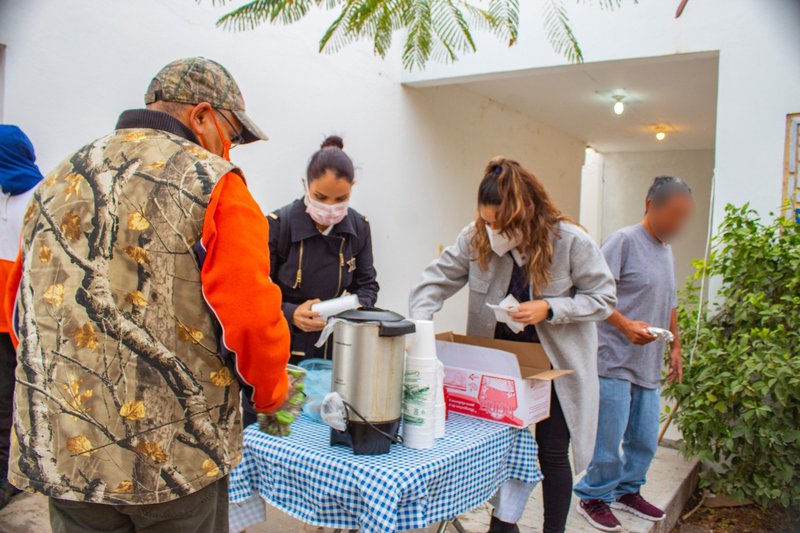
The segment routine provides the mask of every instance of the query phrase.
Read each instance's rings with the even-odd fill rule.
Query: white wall
[[[585,159],[581,174],[580,206],[579,221],[593,239],[599,243],[603,240],[602,230],[603,200],[604,195],[603,178],[604,156],[592,148],[586,148]]]
[[[5,84],[5,48],[0,42],[0,122],[4,121],[3,120],[3,102],[4,98],[3,95]]]
[[[716,158],[716,194],[715,222],[719,222],[724,204],[749,202],[765,215],[780,207],[786,114],[800,111],[800,2],[793,0],[691,0],[680,19],[673,18],[679,0],[642,0],[637,4],[629,0],[622,7],[611,11],[599,9],[596,2],[567,2],[573,29],[582,46],[586,62],[719,50],[719,89],[717,109]],[[514,71],[564,64],[564,59],[554,53],[544,37],[541,20],[541,0],[522,2],[519,45],[510,48],[487,34],[478,37],[478,53],[451,65],[432,64],[427,70],[403,76],[407,83],[451,83],[473,77],[486,78]]]
[[[541,175],[565,210],[577,217],[580,168],[584,143],[459,88],[416,90],[400,86],[400,59],[377,60],[367,46],[350,47],[335,55],[318,55],[317,41],[332,15],[323,12],[290,27],[271,26],[240,34],[221,31],[212,24],[222,12],[205,1],[198,6],[193,0],[48,0],[0,0],[0,44],[6,44],[5,121],[19,124],[33,140],[44,172],[84,143],[111,130],[121,109],[140,107],[149,79],[168,61],[182,56],[203,55],[220,61],[232,71],[243,90],[250,115],[262,126],[272,140],[234,149],[233,158],[245,171],[252,192],[265,211],[277,208],[302,193],[300,182],[308,158],[327,133],[340,133],[358,169],[353,204],[371,219],[381,291],[379,305],[405,313],[408,293],[424,265],[436,255],[437,245],[452,243],[460,228],[473,218],[476,187],[488,159],[499,153],[517,158]],[[448,305],[437,326],[442,329],[464,330],[465,302],[463,294]]]
[[[714,164],[714,150],[689,150],[684,151],[627,152],[617,153],[604,153],[603,178],[604,193],[602,203],[602,240],[618,229],[641,221],[644,210],[646,193],[654,178],[661,175],[676,176],[683,179],[692,187],[696,205],[696,210],[685,233],[673,243],[676,266],[676,280],[680,289],[686,277],[694,271],[690,264],[693,259],[703,257],[708,229],[708,212]]]

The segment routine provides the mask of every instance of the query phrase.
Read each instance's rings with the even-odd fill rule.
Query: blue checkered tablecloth
[[[292,426],[292,436],[285,438],[272,437],[259,431],[255,425],[245,428],[243,462],[230,474],[229,496],[232,504],[241,504],[257,493],[273,506],[306,523],[333,528],[359,529],[364,533],[384,533],[419,528],[457,516],[487,501],[503,482],[511,478],[534,484],[542,478],[539,468],[536,442],[531,432],[458,415],[452,413],[446,427],[446,437],[437,441],[434,449],[416,450],[394,445],[388,455],[356,456],[348,448],[329,445],[330,428],[302,416]],[[231,526],[243,529],[247,524],[237,516],[237,505],[231,505]]]

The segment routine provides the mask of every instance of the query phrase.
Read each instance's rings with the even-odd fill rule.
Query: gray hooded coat
[[[615,283],[600,249],[579,226],[563,222],[559,226],[559,235],[553,237],[553,252],[550,270],[550,283],[540,292],[554,313],[552,319],[535,325],[541,343],[554,369],[571,369],[574,373],[558,378],[555,383],[556,392],[570,430],[575,470],[580,472],[587,466],[592,456],[597,425],[599,385],[597,369],[597,335],[595,322],[605,320],[611,313],[616,303]],[[494,313],[486,304],[498,304],[507,294],[514,262],[509,253],[502,257],[493,255],[486,271],[474,260],[470,243],[475,224],[471,224],[461,231],[455,244],[450,246],[424,270],[419,284],[411,291],[409,309],[411,318],[429,320],[442,308],[444,301],[468,283],[469,289],[467,335],[493,337],[496,325]]]

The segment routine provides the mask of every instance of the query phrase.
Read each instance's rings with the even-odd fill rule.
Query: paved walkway
[[[615,512],[626,531],[634,533],[659,533],[670,532],[694,486],[694,475],[696,462],[686,462],[675,449],[660,447],[649,472],[648,481],[642,492],[645,497],[657,506],[667,509],[673,520],[673,524],[661,523],[655,528],[652,523],[622,512]],[[520,524],[521,533],[541,533],[542,521],[541,486],[534,493]],[[490,518],[490,506],[484,505],[462,516],[462,523],[469,532],[482,533],[487,531]],[[578,502],[574,499],[566,530],[570,533],[598,533],[574,509]]]
[[[696,462],[686,462],[675,450],[661,447],[658,452],[643,493],[657,505],[671,507],[671,515],[676,519],[682,508],[689,491]],[[47,513],[47,503],[44,497],[24,494],[14,498],[9,506],[0,512],[0,533],[46,533],[50,531]],[[306,526],[275,509],[269,508],[267,523],[249,529],[247,533],[279,533],[316,532],[317,528]],[[520,524],[521,533],[541,532],[541,491],[537,488]],[[485,533],[488,529],[490,511],[488,506],[482,506],[462,516],[462,522],[469,533]],[[670,524],[663,523],[654,529],[650,523],[623,513],[618,513],[627,531],[634,533],[663,533],[671,530]],[[574,510],[574,503],[567,529],[569,533],[596,532]]]

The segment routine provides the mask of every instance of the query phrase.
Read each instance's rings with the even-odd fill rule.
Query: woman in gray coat
[[[580,227],[561,214],[538,179],[515,161],[498,158],[489,163],[479,189],[477,218],[460,233],[456,242],[426,268],[419,283],[410,294],[410,314],[412,318],[429,320],[442,308],[444,301],[468,283],[469,289],[469,306],[467,334],[523,342],[540,342],[554,368],[575,370],[573,374],[558,378],[554,383],[550,417],[536,425],[540,464],[544,475],[544,533],[560,533],[564,531],[572,494],[572,474],[567,454],[571,439],[575,470],[583,470],[591,458],[596,430],[598,410],[597,339],[595,322],[607,319],[616,304],[614,280],[598,247]],[[490,533],[519,531],[516,524],[534,487],[511,479],[500,488],[496,497]],[[518,311],[510,315],[527,326],[517,334],[504,323],[498,323],[493,312],[486,304],[498,304],[510,293],[520,302]]]

